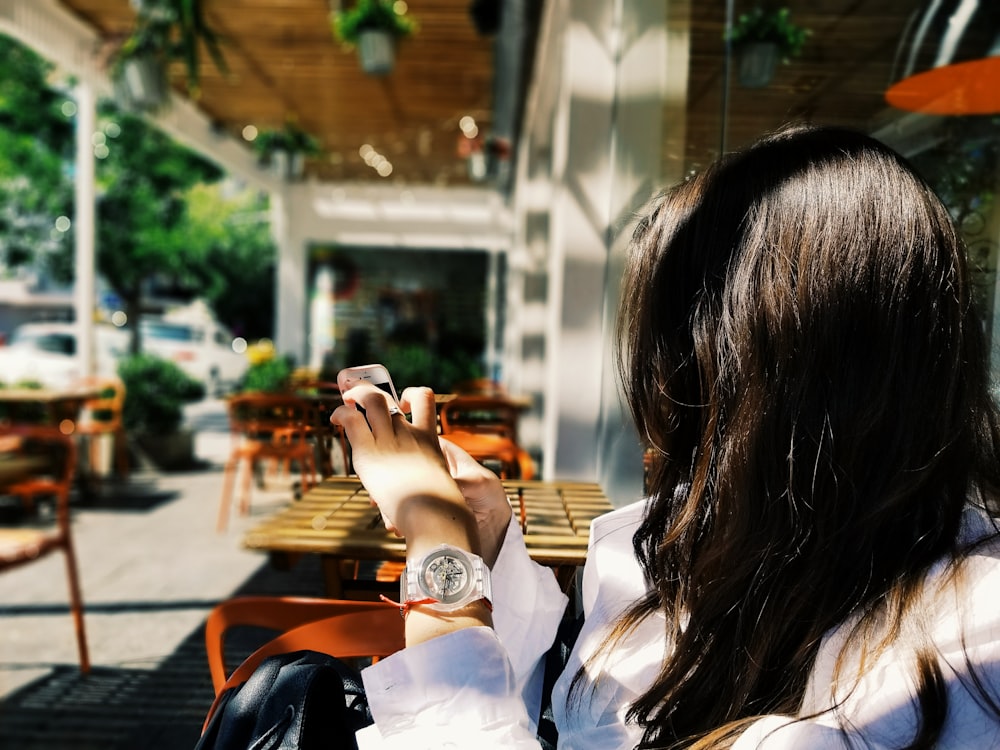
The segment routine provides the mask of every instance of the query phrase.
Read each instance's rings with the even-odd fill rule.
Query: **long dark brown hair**
[[[959,555],[956,540],[963,508],[972,496],[994,498],[1000,482],[1000,430],[989,390],[985,340],[973,301],[965,249],[943,204],[900,156],[867,135],[841,129],[795,126],[767,137],[663,194],[636,229],[625,275],[618,323],[620,376],[635,425],[656,454],[649,475],[650,506],[633,543],[651,590],[618,624],[619,636],[654,611],[665,611],[670,653],[651,688],[633,704],[629,717],[645,728],[641,747],[726,746],[750,718],[767,713],[797,714],[823,635],[859,612],[886,634],[896,632],[930,565],[946,554]],[[918,737],[900,739],[911,748],[932,746],[943,725],[946,703],[939,667],[930,649],[917,649],[914,670],[923,717]]]

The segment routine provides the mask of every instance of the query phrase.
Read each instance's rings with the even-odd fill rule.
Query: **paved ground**
[[[114,748],[170,750],[193,747],[212,694],[201,637],[204,618],[214,603],[235,593],[322,593],[318,566],[306,559],[290,572],[273,571],[261,554],[242,550],[239,543],[243,530],[292,498],[287,481],[254,490],[251,516],[232,515],[228,531],[217,534],[215,527],[222,485],[222,463],[229,447],[225,414],[218,400],[193,405],[186,416],[196,432],[196,452],[202,464],[197,470],[166,474],[147,466],[137,468],[125,483],[104,485],[93,502],[74,505],[74,525],[86,612],[86,626],[94,672],[88,679],[79,676],[75,641],[68,611],[63,558],[59,554],[0,576],[0,750]]]

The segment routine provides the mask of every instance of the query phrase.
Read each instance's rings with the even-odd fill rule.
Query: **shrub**
[[[184,404],[201,400],[205,395],[204,385],[188,375],[173,362],[150,354],[138,354],[123,359],[119,364],[118,373],[125,385],[126,393],[123,411],[123,421],[126,429],[150,433],[168,433],[176,431],[182,422]]]
[[[292,360],[287,356],[274,356],[262,361],[252,363],[247,370],[243,382],[243,391],[276,392],[287,390],[289,381],[293,368]]]

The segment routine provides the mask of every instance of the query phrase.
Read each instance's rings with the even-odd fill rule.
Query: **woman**
[[[584,577],[584,627],[552,696],[561,747],[1000,748],[1000,601],[1000,544],[993,521],[1000,484],[1000,424],[989,392],[984,335],[974,307],[964,248],[944,207],[902,158],[868,136],[839,129],[794,127],[772,135],[665,193],[637,226],[624,279],[618,325],[620,377],[638,431],[656,452],[648,500],[617,510],[595,523]],[[410,561],[443,542],[481,555],[493,570],[492,610],[483,598],[446,613],[425,598],[407,605],[407,649],[365,671],[376,727],[362,741],[388,747],[534,747],[539,661],[557,626],[562,599],[543,573],[531,568],[499,484],[434,435],[432,395],[410,388],[403,397],[413,422],[391,415],[374,388],[351,389],[334,418],[346,428],[359,474],[390,525],[406,537]]]

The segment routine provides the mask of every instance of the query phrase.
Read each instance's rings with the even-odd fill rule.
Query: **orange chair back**
[[[122,420],[126,393],[124,382],[120,378],[108,377],[91,377],[82,379],[78,384],[98,388],[100,395],[85,402],[83,413],[76,427],[77,433],[87,438],[89,442],[88,462],[92,472],[98,464],[99,448],[94,436],[110,434],[114,439],[113,449],[117,470],[120,476],[125,477],[128,473],[128,449],[124,424]]]
[[[216,699],[227,689],[245,681],[265,658],[273,655],[303,650],[319,651],[341,659],[387,656],[405,647],[404,624],[397,606],[389,603],[295,597],[239,597],[219,603],[210,613],[205,626],[206,651]],[[229,630],[239,626],[265,628],[283,632],[256,650],[228,676],[224,653],[225,636]],[[217,699],[205,718],[206,727],[217,705]]]
[[[459,431],[498,435],[508,438],[516,442],[519,407],[503,397],[477,396],[457,396],[440,406],[439,415],[441,434]]]

